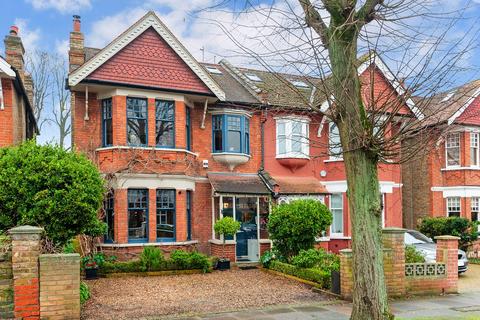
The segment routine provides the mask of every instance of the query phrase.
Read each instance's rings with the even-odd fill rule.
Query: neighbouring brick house
[[[10,32],[4,39],[5,49],[5,58],[0,55],[0,147],[18,144],[28,139],[34,138],[35,134],[38,133],[32,106],[32,99],[33,85],[31,77],[25,72],[24,65],[24,55],[25,51],[21,39],[18,35],[18,27],[12,26]]]
[[[420,104],[423,100],[432,106],[431,111],[426,108],[425,112],[431,112],[429,123],[432,127],[438,129],[438,133],[435,137],[435,146],[426,154],[420,154],[403,165],[402,169],[404,186],[403,191],[403,212],[404,226],[410,228],[416,228],[422,218],[428,216],[436,217],[461,216],[475,221],[479,221],[480,199],[480,103],[480,83],[478,80],[466,84],[447,92],[423,99],[417,98]]]
[[[242,222],[242,227],[235,237],[227,239],[228,255],[233,261],[257,261],[261,252],[270,247],[266,225],[272,202],[287,202],[292,199],[310,197],[324,201],[334,213],[334,227],[321,240],[321,245],[335,251],[348,246],[351,237],[346,196],[346,181],[342,160],[331,156],[335,130],[328,120],[324,96],[311,87],[318,79],[235,67],[223,59],[219,64],[199,63],[152,11],[148,13],[103,49],[85,48],[78,15],[74,17],[73,30],[70,34],[70,71],[68,82],[72,95],[72,144],[76,150],[86,153],[98,166],[112,188],[105,200],[105,219],[109,228],[102,247],[119,255],[136,254],[146,245],[156,245],[167,251],[180,247],[196,247],[203,252],[218,255],[222,241],[213,231],[213,223],[222,216],[231,216]],[[401,227],[401,174],[398,164],[380,165],[379,176],[385,206],[383,222],[386,226]],[[401,95],[400,88],[382,62],[366,59],[359,67],[365,91],[370,89],[370,79],[374,79],[375,90]],[[406,104],[400,112],[411,118],[413,104]],[[322,105],[322,114],[314,114],[311,105]]]

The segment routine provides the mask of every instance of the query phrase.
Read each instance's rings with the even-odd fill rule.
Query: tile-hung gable
[[[152,88],[216,96],[220,100],[225,100],[225,95],[223,91],[178,40],[168,29],[153,12],[148,12],[145,16],[69,75],[68,83],[72,88],[80,83],[109,83],[119,85],[124,84],[129,86],[136,85],[145,89]]]

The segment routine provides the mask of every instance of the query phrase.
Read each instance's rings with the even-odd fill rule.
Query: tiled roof
[[[249,174],[227,173],[208,173],[208,178],[213,188],[217,193],[230,194],[253,194],[266,195],[271,194],[264,183],[261,179],[258,174]]]
[[[413,97],[414,101],[426,116],[425,125],[441,123],[446,122],[454,118],[468,122],[468,114],[473,112],[467,108],[473,101],[477,92],[480,87],[480,80],[475,80],[446,92],[440,93],[430,97]]]
[[[221,73],[213,73],[206,70],[214,80],[222,89],[225,93],[226,97],[226,101],[230,102],[247,103],[255,104],[260,102],[257,98],[244,87],[240,82],[235,79],[233,75],[220,64],[202,63],[200,64],[206,68],[208,67],[217,69]]]
[[[319,180],[314,177],[302,177],[280,176],[273,176],[274,180],[279,187],[279,193],[282,194],[325,194],[329,193],[325,187]]]

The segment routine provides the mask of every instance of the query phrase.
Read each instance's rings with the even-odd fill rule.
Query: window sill
[[[464,170],[480,170],[480,168],[479,166],[463,167],[457,166],[459,167],[451,167],[441,168],[441,171],[447,171]]]
[[[291,154],[283,154],[281,155],[276,155],[276,159],[304,159],[309,160],[310,158],[310,157],[305,155]]]
[[[142,146],[110,146],[108,147],[104,147],[98,148],[94,151],[105,151],[118,149],[127,150],[133,149],[142,150],[165,151],[174,152],[183,152],[198,157],[198,154],[191,151],[185,149],[171,148],[160,147],[154,146],[156,147]]]
[[[223,245],[223,241],[221,240],[215,239],[211,239],[210,238],[209,243],[220,245]],[[226,240],[225,243],[227,245],[232,245],[236,244],[236,241],[234,240]]]
[[[229,153],[223,152],[225,153],[213,153],[211,154],[213,158],[215,161],[223,164],[229,167],[230,171],[232,171],[236,166],[241,165],[249,161],[251,157],[251,156],[246,154],[240,153]]]
[[[235,155],[241,156],[245,156],[250,158],[251,156],[250,154],[239,152],[212,152],[211,154],[212,156],[219,155],[230,155],[237,156]]]
[[[331,158],[323,161],[324,163],[335,162],[342,162],[345,160],[342,158]]]
[[[191,245],[199,243],[196,239],[191,241],[175,242],[140,242],[136,243],[132,242],[119,244],[120,243],[101,243],[96,245],[100,247],[111,248],[121,248],[125,247],[146,246],[170,246],[177,245],[175,246],[186,245]]]

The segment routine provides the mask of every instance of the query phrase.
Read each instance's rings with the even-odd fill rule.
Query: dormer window
[[[309,148],[308,131],[309,125],[307,119],[280,118],[276,120],[276,154],[277,158],[309,158]]]
[[[250,140],[249,131],[249,120],[247,116],[241,115],[214,115],[212,120],[213,152],[216,153],[238,153],[249,154],[249,144]]]
[[[206,69],[209,73],[214,74],[222,74],[222,73],[218,68],[211,66],[205,66]]]

